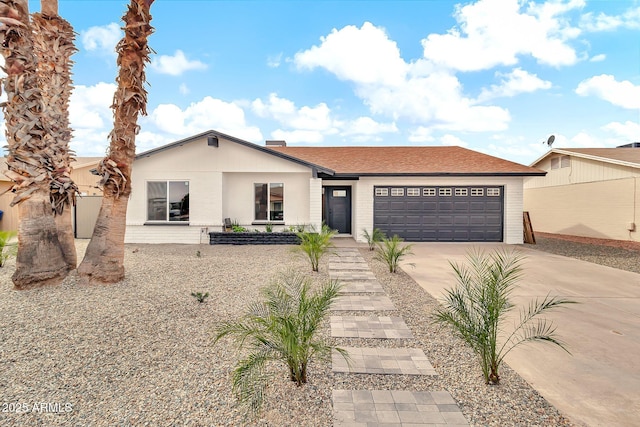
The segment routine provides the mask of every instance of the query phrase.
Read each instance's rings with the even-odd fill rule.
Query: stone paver
[[[371,374],[391,374],[414,375],[438,375],[430,363],[422,349],[416,348],[372,348],[350,347],[341,347],[349,354],[349,362],[339,353],[334,350],[332,354],[332,368],[333,372],[363,373]]]
[[[369,267],[368,264],[364,263],[351,262],[349,263],[346,262],[342,263],[336,263],[334,262],[329,264],[329,270],[330,274],[335,271],[357,271],[364,270],[369,271]]]
[[[340,295],[334,302],[331,307],[331,311],[378,311],[395,310],[395,307],[390,298],[384,295]]]
[[[432,426],[436,425],[449,426],[469,426],[467,421],[449,393],[445,391],[433,391],[373,390],[333,390],[332,395],[334,422],[334,427],[360,426],[364,427],[381,426]]]
[[[359,293],[385,293],[384,289],[380,283],[374,280],[364,280],[352,281],[340,280],[340,282],[343,286],[339,292],[340,294]]]
[[[328,260],[330,264],[333,263],[365,263],[366,265],[366,262],[362,256],[358,255],[331,255],[333,256],[329,256]]]
[[[329,275],[331,279],[345,280],[376,280],[375,275],[369,270],[360,270],[356,271],[348,270],[333,270],[329,269]]]
[[[401,317],[381,316],[330,316],[331,334],[332,337],[346,337],[365,338],[394,339],[405,338],[409,339],[413,337],[411,331]]]

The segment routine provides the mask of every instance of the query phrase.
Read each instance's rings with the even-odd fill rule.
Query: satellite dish
[[[549,147],[551,147],[554,141],[555,141],[555,137],[556,136],[552,135],[548,138],[547,142],[546,142]]]

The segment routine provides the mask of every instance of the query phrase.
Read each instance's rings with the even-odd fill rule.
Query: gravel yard
[[[10,280],[14,260],[0,270],[0,405],[0,426],[90,425],[95,426],[127,425],[246,426],[231,394],[230,377],[238,353],[227,339],[212,347],[212,329],[216,322],[237,318],[274,274],[289,267],[309,272],[317,284],[328,278],[327,260],[321,263],[320,273],[312,274],[305,260],[293,254],[288,246],[126,245],[126,281],[110,286],[78,286],[72,274],[61,286],[15,292]],[[449,390],[472,425],[571,425],[507,365],[503,367],[501,386],[485,386],[475,358],[468,348],[447,329],[433,327],[428,316],[437,303],[405,273],[391,274],[365,250],[360,251],[398,310],[383,314],[402,316],[414,335],[413,339],[396,340],[332,339],[340,346],[421,347],[439,374],[436,378],[392,375],[333,374],[329,362],[318,362],[309,367],[309,383],[298,389],[286,377],[284,369],[276,365],[269,367],[274,374],[262,416],[249,426],[330,426],[332,422],[331,389],[380,389]],[[201,305],[190,294],[195,291],[210,293],[210,297]],[[542,236],[536,249],[553,247]],[[83,252],[88,241],[78,241],[79,253]],[[17,407],[29,413],[3,412]],[[329,335],[328,319],[322,333]],[[39,403],[48,403],[49,413],[43,409]],[[355,312],[340,312],[344,315],[363,315]]]

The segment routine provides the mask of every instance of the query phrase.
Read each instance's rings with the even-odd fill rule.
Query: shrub
[[[306,254],[311,264],[312,270],[317,273],[320,259],[328,252],[331,251],[334,246],[331,239],[336,233],[336,231],[329,228],[327,225],[323,224],[320,232],[316,232],[312,226],[310,231],[304,231],[296,233],[301,242],[296,250]]]
[[[347,353],[342,349],[333,347],[317,336],[322,323],[326,316],[341,287],[337,281],[329,281],[314,293],[310,292],[311,281],[300,274],[290,271],[280,275],[268,286],[261,291],[264,299],[249,306],[248,313],[236,321],[223,323],[216,328],[214,344],[223,337],[230,334],[238,344],[239,348],[249,347],[250,352],[246,357],[238,361],[232,375],[233,390],[240,404],[246,407],[248,415],[255,416],[261,407],[265,390],[269,380],[265,373],[266,362],[279,361],[287,366],[289,378],[299,386],[307,382],[307,369],[312,357],[327,361],[331,356],[331,351],[335,349],[347,359]]]
[[[7,260],[15,256],[17,252],[17,242],[12,241],[17,234],[17,231],[0,231],[0,267],[3,267],[6,263]]]
[[[271,223],[266,223],[265,226],[265,230],[268,234],[269,233],[273,232],[273,224]]]
[[[367,230],[363,228],[363,235],[367,241],[369,248],[370,252],[374,250],[377,242],[380,242],[386,237],[384,233],[378,228],[374,228],[371,234],[369,234]]]
[[[521,264],[524,258],[514,252],[498,251],[488,254],[478,249],[466,254],[467,265],[449,262],[455,273],[457,284],[454,288],[447,290],[442,306],[436,310],[434,320],[438,323],[452,325],[456,333],[463,338],[479,358],[485,382],[489,384],[496,384],[500,382],[499,367],[504,358],[512,349],[521,344],[536,341],[548,342],[557,345],[568,352],[564,345],[555,335],[556,328],[553,323],[537,317],[543,313],[562,305],[575,302],[566,299],[547,296],[541,301],[537,299],[531,302],[527,309],[522,309],[514,329],[500,345],[497,337],[503,330],[503,325],[506,315],[515,307],[509,298],[522,276]]]
[[[375,259],[386,263],[391,273],[396,273],[400,262],[408,255],[412,255],[411,248],[414,246],[410,244],[402,245],[403,239],[396,235],[394,235],[391,239],[383,238],[381,242],[377,243]],[[413,263],[408,265],[414,265]]]
[[[204,303],[206,299],[209,295],[208,293],[204,293],[204,294],[200,292],[192,292],[191,295],[200,303]]]

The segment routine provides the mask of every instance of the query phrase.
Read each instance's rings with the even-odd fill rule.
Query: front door
[[[324,198],[325,202],[323,211],[323,219],[328,226],[332,229],[338,230],[340,234],[351,234],[351,187],[325,187],[325,197]]]

